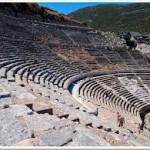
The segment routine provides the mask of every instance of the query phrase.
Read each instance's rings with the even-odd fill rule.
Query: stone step
[[[8,97],[11,97],[11,94],[8,92],[0,92],[0,99]]]

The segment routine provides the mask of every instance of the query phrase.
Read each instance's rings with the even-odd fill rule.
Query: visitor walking
[[[118,111],[116,115],[117,121],[118,124],[121,116],[119,112]]]
[[[139,136],[142,132],[143,133],[144,126],[144,122],[140,123],[142,124],[138,124],[138,130]]]
[[[142,129],[142,128],[141,124],[138,124],[138,133],[140,136]]]
[[[125,125],[125,120],[123,116],[121,116],[119,120],[119,127],[123,127],[124,123]]]

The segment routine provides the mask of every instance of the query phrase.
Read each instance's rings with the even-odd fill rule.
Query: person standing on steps
[[[121,116],[119,120],[119,127],[123,127],[124,123],[125,125],[125,120],[123,116]]]
[[[119,121],[121,116],[119,112],[117,112],[116,117],[117,122],[119,125]]]
[[[144,122],[140,123],[142,124],[138,124],[138,130],[139,136],[142,132],[143,133],[144,126]]]

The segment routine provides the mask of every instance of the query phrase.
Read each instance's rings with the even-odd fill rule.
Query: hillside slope
[[[40,6],[36,3],[0,3],[0,10],[1,14],[2,12],[8,15],[10,15],[16,17],[24,18],[34,20],[46,22],[51,22],[53,21],[61,23],[78,24],[79,26],[80,22],[74,20],[69,18],[69,17],[63,14],[58,13],[58,12],[46,7],[42,7]]]
[[[111,4],[105,5],[100,5],[89,7],[84,8],[69,14],[69,16],[80,21],[85,22],[90,26],[104,31],[113,31],[128,30],[146,32],[150,32],[149,23],[150,25],[150,3],[133,3],[135,4],[121,5],[109,5]]]

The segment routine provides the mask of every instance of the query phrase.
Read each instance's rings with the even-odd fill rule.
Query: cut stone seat
[[[30,70],[32,71],[36,69],[37,68],[42,68],[47,66],[42,62],[38,62],[40,63],[33,63],[33,65],[29,66]],[[31,60],[31,62],[32,62],[32,61]]]
[[[96,98],[100,95],[99,94],[103,87],[99,87],[99,84],[98,86],[95,90],[95,92],[93,89],[93,93],[94,93],[92,97],[93,100],[95,104],[96,104],[100,103],[98,102],[98,98]]]
[[[93,84],[93,90],[91,90],[90,95],[93,97],[99,93],[99,91],[104,87],[99,86],[99,84],[95,84],[94,86]]]
[[[87,84],[90,84],[87,82],[91,82],[92,84],[92,81],[87,81],[83,82],[79,89],[79,95],[82,97],[84,97],[84,93],[83,95],[86,85],[87,87]]]
[[[125,90],[125,91],[118,92],[117,90],[117,93],[121,96],[122,96],[126,98],[128,98],[134,95],[130,95],[132,94],[130,92]]]
[[[2,55],[0,57],[0,62],[2,62],[8,60],[8,58]],[[2,56],[3,56],[3,57],[2,58]]]
[[[89,94],[91,91],[92,90],[91,87],[96,85],[96,83],[94,82],[92,83],[85,86],[87,87],[83,90],[83,94],[86,100],[87,99],[88,101],[89,97]]]
[[[95,95],[95,100],[89,99],[86,100],[90,101],[88,100],[93,100],[89,102],[92,102],[99,105],[105,105],[104,99],[105,100],[103,96],[104,94],[102,91],[102,90],[105,91],[105,89],[101,89],[99,90],[97,95]],[[100,94],[100,92],[101,92],[101,93]],[[104,102],[104,103],[103,104],[103,102]]]
[[[55,75],[57,76],[55,76],[49,80],[49,81],[55,85],[57,85],[57,82],[54,81],[58,80],[56,81],[63,80],[63,78],[59,79],[61,75],[62,76],[66,76],[64,78],[68,76],[69,77],[73,75],[71,74],[75,74],[71,72],[67,73],[69,72],[65,73],[67,72],[61,72],[57,74]]]
[[[44,67],[36,68],[36,69],[32,71],[32,75],[31,73],[28,78],[30,79],[28,80],[33,80],[34,82],[34,80],[36,76],[36,75],[41,74],[39,73],[45,70],[49,70],[50,68],[47,66],[42,66]]]
[[[11,94],[8,92],[0,92],[0,99],[8,97],[11,97]]]
[[[6,57],[2,55],[4,57],[0,58],[0,64],[3,62],[8,61],[9,60],[10,61],[14,59],[12,58],[18,59],[18,57],[12,57],[14,58]]]
[[[126,112],[128,110],[124,109],[127,107],[125,105],[128,103],[123,99],[119,97],[118,98],[117,100],[116,98],[116,106],[119,106],[119,110],[120,109]]]
[[[51,74],[50,72],[49,76],[46,77],[45,82],[45,86],[48,88],[50,88],[50,80],[54,77],[55,77],[57,71],[55,70],[51,70]]]
[[[0,48],[0,53],[1,55],[0,55],[0,58],[4,58],[3,56],[5,56],[5,58],[8,58],[8,55],[10,57],[11,56],[11,57],[14,57],[16,55],[13,52],[10,52],[11,50],[9,50],[8,51],[5,48]],[[4,43],[1,43],[1,44],[4,44]],[[9,52],[9,53],[8,53]]]
[[[58,91],[58,89],[53,83],[49,82],[46,83],[48,84],[46,84],[48,89],[50,89],[54,91]]]
[[[93,101],[93,95],[95,94],[96,90],[96,89],[100,88],[99,85],[95,84],[91,86],[89,90],[91,91],[88,92],[87,96],[88,100],[90,98],[92,98]],[[90,90],[90,89],[91,89],[92,90]]]
[[[134,116],[138,116],[138,112],[139,112],[138,108],[135,106],[131,105],[127,104],[129,105],[126,105],[126,110],[131,113],[128,115],[133,114]]]
[[[110,91],[106,90],[108,89],[102,88],[102,90],[100,90],[99,94],[102,99],[103,97],[103,101],[104,105],[107,101],[109,101],[110,98],[109,95],[107,97],[106,93],[109,94],[108,92]]]
[[[17,74],[21,76],[23,76],[24,72],[26,72],[28,68],[33,67],[37,66],[35,65],[37,64],[30,64],[27,66],[25,66],[17,71]]]
[[[138,99],[136,100],[127,100],[131,103],[129,104],[137,108],[140,104],[141,105],[145,104],[145,103]]]
[[[125,113],[129,113],[135,115],[136,117],[136,109],[137,111],[136,107],[132,106],[134,105],[129,105],[131,104],[124,100],[121,102],[120,100],[119,106],[120,106],[124,109]],[[132,112],[132,107],[134,110]]]
[[[38,84],[40,84],[40,77],[46,73],[48,73],[46,72],[51,70],[48,68],[43,69],[45,70],[40,70],[39,68],[38,73],[37,71],[34,77],[34,82]]]
[[[31,73],[25,72],[24,72],[22,76],[23,78],[24,79],[29,80],[27,79],[28,77],[28,73],[30,77],[30,74],[34,74],[34,72],[38,69],[42,69],[46,67],[44,63],[43,65],[41,64],[40,66],[40,64],[37,66],[35,66],[31,67],[30,65],[30,67]]]
[[[49,78],[48,82],[50,82],[54,84],[53,81],[57,78],[58,74],[57,75],[55,71],[54,74],[52,74],[51,78]]]
[[[134,104],[138,109],[145,105],[147,105],[147,104],[141,101],[142,102],[138,102]]]
[[[95,86],[99,86],[100,85],[94,82],[92,84],[91,82],[88,86],[87,84],[88,90],[89,92],[93,91]],[[85,87],[85,86],[84,85],[84,87]]]
[[[50,85],[50,83],[53,84],[54,87],[59,88],[63,88],[64,83],[65,81],[75,75],[73,74],[75,73],[69,73],[64,75],[60,73],[61,78],[59,78],[58,74],[56,78],[54,75],[54,77],[50,79],[49,83]]]
[[[11,61],[17,59],[21,59],[19,57],[15,56],[11,56],[7,54],[6,56],[2,55],[1,54],[0,62],[7,61],[7,60]]]
[[[54,85],[59,85],[57,86],[62,88],[64,83],[63,82],[69,78],[73,76],[69,73],[65,73],[67,74],[62,74],[57,78],[56,79],[54,82]],[[72,73],[74,76],[77,75],[76,73]],[[68,77],[68,78],[67,79],[67,77]]]
[[[87,81],[83,82],[83,83],[82,87],[85,88],[87,87],[88,88],[93,84],[99,84],[93,80],[91,80]]]
[[[117,106],[119,106],[119,102],[122,102],[122,99],[116,95],[114,95],[113,97],[112,95],[111,101],[111,105],[115,112],[116,110],[117,108],[118,110]],[[128,108],[123,108],[126,110]]]
[[[50,74],[46,72],[44,74],[40,76],[40,85],[45,86],[45,81],[46,79]]]
[[[125,97],[131,104],[133,101],[136,102],[141,101],[139,98],[131,94],[129,94],[129,95]]]
[[[8,71],[12,68],[21,64],[23,64],[23,61],[19,61],[19,62],[12,63],[0,69],[1,75],[1,76],[6,77]]]
[[[49,74],[49,76],[47,76],[43,79],[45,80],[49,80],[47,78],[51,77],[52,75],[56,74],[57,70],[53,67],[50,68],[42,71],[40,75],[41,77],[45,75],[43,74]],[[45,81],[44,80],[44,82],[45,82]]]
[[[56,91],[60,90],[64,90],[63,89],[62,87],[57,87],[59,86],[54,84],[50,82],[49,81],[49,85],[51,89],[55,91],[56,89]]]
[[[14,63],[22,60],[20,59],[11,59],[13,60],[8,60],[1,62],[0,63],[0,68],[1,68],[12,63]]]
[[[23,67],[25,67],[31,65],[31,63],[25,63],[14,67],[10,70],[7,72],[7,79],[10,81],[15,81],[15,75],[17,72],[18,71]]]
[[[121,95],[122,94],[127,95],[125,94],[131,93],[127,90],[126,89],[126,88],[120,86],[112,88],[117,92],[119,92],[117,93]]]
[[[16,72],[15,77],[16,82],[21,84],[23,81],[22,82],[23,78],[23,74],[26,73],[28,68],[33,66],[34,68],[35,64],[28,66],[26,66],[22,68]]]
[[[33,75],[33,73],[35,70],[41,68],[37,66],[33,67],[32,70],[30,66],[31,73],[30,71],[30,73],[26,71],[22,73],[22,80],[26,80],[27,81],[29,76],[32,75]]]
[[[75,74],[71,74],[71,75],[65,77],[61,80],[60,81],[58,85],[58,87],[64,87],[66,81],[70,78],[74,76],[75,76]]]
[[[67,74],[63,75],[65,74],[60,74],[60,76],[55,79],[54,84],[57,85],[58,85],[61,80],[66,76],[67,76]]]

